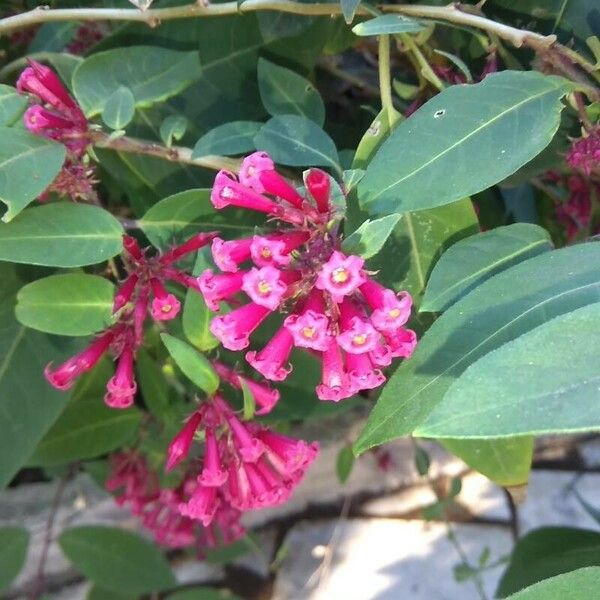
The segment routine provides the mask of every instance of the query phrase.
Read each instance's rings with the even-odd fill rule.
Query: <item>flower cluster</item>
[[[50,68],[30,59],[29,65],[21,74],[17,82],[17,90],[22,93],[31,93],[40,103],[29,107],[24,114],[24,126],[33,134],[60,142],[64,145],[67,151],[67,157],[62,169],[56,179],[40,198],[40,201],[46,199],[50,191],[76,199],[89,199],[95,197],[93,186],[93,172],[85,163],[84,158],[89,142],[89,133],[87,120],[80,107],[66,89],[54,71]]]
[[[600,126],[593,129],[584,137],[574,140],[566,156],[566,160],[570,167],[581,172],[588,177],[595,171],[600,171]]]
[[[318,445],[290,438],[253,423],[242,423],[226,401],[217,394],[201,405],[188,419],[182,429],[172,442],[168,450],[167,470],[173,469],[188,456],[195,434],[201,429],[204,435],[204,455],[201,469],[187,500],[180,503],[178,509],[180,514],[193,520],[199,520],[206,528],[218,521],[221,514],[229,514],[279,505],[287,500],[318,453]]]
[[[192,469],[186,471],[180,484],[172,489],[160,487],[158,475],[150,469],[143,455],[132,451],[113,454],[110,459],[111,472],[105,484],[108,491],[117,492],[116,501],[119,505],[127,506],[135,516],[139,517],[144,527],[151,531],[156,542],[168,548],[183,548],[195,545],[201,557],[204,549],[231,543],[241,538],[246,533],[240,522],[241,512],[223,504],[215,513],[213,521],[209,527],[202,527],[198,520],[191,519],[180,513],[179,506],[188,500],[197,485],[196,481],[198,474]]]
[[[233,206],[261,212],[282,222],[276,231],[246,239],[227,241],[217,237],[212,241],[212,254],[220,273],[207,270],[199,277],[199,287],[210,309],[218,310],[223,299],[236,307],[231,312],[213,318],[210,328],[226,349],[237,351],[248,348],[251,335],[268,316],[278,312],[286,314],[278,330],[264,348],[247,352],[246,359],[265,379],[283,381],[292,369],[288,359],[294,347],[303,348],[320,357],[322,364],[322,380],[315,390],[321,400],[339,401],[360,391],[376,388],[386,380],[380,368],[390,365],[394,358],[411,356],[416,343],[416,334],[404,326],[410,315],[412,302],[408,292],[397,293],[380,285],[365,271],[363,258],[341,252],[341,237],[337,234],[335,208],[331,200],[331,181],[326,173],[317,169],[308,170],[305,179],[307,194],[303,196],[275,170],[273,162],[265,152],[257,152],[245,158],[238,178],[225,170],[217,174],[210,199],[217,209]],[[238,297],[243,292],[250,301],[238,306]],[[241,264],[251,261],[254,265],[244,269]]]
[[[214,237],[216,233],[200,233],[183,243],[158,256],[148,256],[135,239],[124,235],[123,242],[124,249],[123,260],[128,275],[115,294],[113,307],[116,323],[102,333],[84,350],[55,369],[49,364],[45,370],[46,379],[57,389],[65,390],[71,387],[77,377],[94,367],[103,355],[111,351],[118,361],[115,375],[107,382],[106,404],[113,408],[126,408],[132,405],[137,388],[133,370],[135,354],[143,340],[143,327],[148,311],[156,322],[174,319],[180,310],[180,301],[166,289],[165,282],[170,281],[198,291],[198,282],[196,278],[176,268],[174,264],[184,256],[208,244]]]

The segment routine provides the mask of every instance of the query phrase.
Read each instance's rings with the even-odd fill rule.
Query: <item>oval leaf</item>
[[[258,80],[260,96],[264,106],[270,115],[299,115],[312,120],[322,127],[325,120],[325,105],[319,93],[315,88],[312,83],[292,70],[279,66],[259,57],[258,66]]]
[[[29,532],[23,528],[14,526],[7,526],[5,527],[0,527],[0,591],[6,590],[20,572],[24,564],[27,552],[29,541]]]
[[[553,577],[538,583],[528,588],[522,590],[510,596],[510,600],[563,600],[567,598],[570,600],[591,600],[597,597],[598,591],[600,587],[600,568],[596,567],[588,567]]]
[[[353,33],[359,36],[370,36],[386,34],[415,33],[423,30],[425,26],[417,21],[400,15],[383,15],[363,22],[357,25],[352,28]]]
[[[548,145],[558,128],[562,109],[561,98],[573,87],[567,80],[534,72],[505,71],[487,76],[480,84],[451,86],[430,100],[408,119],[402,122],[377,152],[358,187],[361,206],[373,214],[420,210],[448,203],[481,191],[502,180],[533,158]]]
[[[552,243],[547,230],[532,224],[517,223],[480,233],[457,242],[445,252],[435,266],[431,274],[420,311],[432,312],[443,311],[478,285],[490,277],[522,261],[552,249]]]
[[[63,202],[34,207],[24,211],[10,223],[0,226],[0,259],[12,262],[59,267],[76,267],[99,263],[121,252],[123,229],[119,222],[107,211],[95,206]]]
[[[364,258],[369,258],[375,255],[379,252],[394,229],[402,215],[389,215],[372,221],[368,219],[355,231],[343,241],[342,248],[345,253],[358,255]]]
[[[29,465],[46,467],[64,464],[78,460],[91,459],[118,448],[131,439],[137,430],[141,420],[141,412],[134,407],[124,410],[112,409],[97,401],[80,401],[69,404],[56,422],[45,435],[28,461]]]
[[[276,163],[292,166],[326,166],[331,168],[341,176],[338,154],[333,141],[323,130],[312,121],[304,117],[292,115],[275,116],[265,124],[254,138],[257,149],[267,151]]]
[[[114,286],[111,282],[102,277],[84,274],[61,274],[48,277],[33,282],[20,289],[17,296],[16,316],[20,322],[28,327],[49,333],[72,336],[89,335],[101,330],[111,323]]]
[[[102,120],[107,126],[115,130],[120,130],[127,126],[133,118],[135,111],[135,99],[130,89],[124,86],[120,86],[107,100],[102,111]]]
[[[181,370],[192,382],[209,395],[214,394],[219,386],[219,378],[209,361],[192,347],[186,343],[174,337],[167,334],[161,334],[161,338],[167,349],[177,365]]]
[[[454,381],[475,361],[496,348],[556,316],[596,302],[600,289],[600,244],[588,243],[542,254],[519,264],[489,279],[451,307],[436,321],[420,341],[411,359],[400,366],[386,385],[355,447],[355,451],[362,452],[373,446],[411,433],[423,423]]]
[[[1,219],[5,222],[10,221],[26,207],[30,202],[41,194],[53,181],[63,165],[66,154],[65,148],[62,144],[33,135],[26,131],[15,128],[0,127],[0,138],[2,142],[0,146],[0,200],[7,205],[8,209]]]
[[[181,52],[157,47],[143,46],[123,47],[94,54],[85,59],[83,63],[77,67],[73,76],[73,91],[79,103],[87,116],[93,116],[101,113],[109,99],[121,87],[127,87],[133,95],[136,107],[146,107],[169,98],[177,94],[200,76],[199,52]]]
[[[162,122],[159,130],[160,136],[166,146],[171,147],[173,140],[177,141],[181,140],[185,134],[188,126],[188,121],[185,116],[175,115],[171,115],[166,118]]]
[[[28,105],[27,98],[23,95],[18,93],[15,88],[6,85],[0,84],[0,126],[5,127],[12,127],[22,116]]]
[[[600,376],[594,358],[600,351],[600,332],[596,325],[600,319],[600,304],[596,303],[557,317],[491,352],[470,366],[452,386],[415,433],[429,437],[473,438],[511,436],[525,434],[567,433],[600,430],[600,415],[597,409],[600,399]]]
[[[176,582],[168,563],[158,547],[137,535],[120,529],[100,526],[80,526],[63,531],[59,539],[59,546],[78,570],[98,586],[121,593],[143,594],[159,591],[173,586]]]
[[[209,155],[236,155],[255,150],[254,137],[262,127],[262,123],[251,121],[233,121],[219,126],[208,132],[199,139],[194,148],[192,154],[192,158],[198,158]]]

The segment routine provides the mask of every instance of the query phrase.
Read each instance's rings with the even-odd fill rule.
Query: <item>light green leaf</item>
[[[16,317],[23,325],[43,332],[61,335],[78,336],[90,335],[105,328],[112,322],[112,308],[114,292],[114,284],[102,277],[79,273],[55,275],[37,280],[21,288],[17,296]]]
[[[255,149],[254,138],[262,126],[262,123],[253,121],[233,121],[219,126],[208,132],[199,139],[194,148],[192,154],[192,158],[198,158],[209,155],[236,155],[251,151]]]
[[[29,533],[25,528],[14,526],[0,527],[0,592],[8,588],[8,587],[17,576],[24,565],[29,541]]]
[[[361,0],[340,0],[340,2],[344,19],[347,24],[351,24],[354,19],[356,11],[360,4]]]
[[[170,115],[161,122],[159,133],[162,140],[167,147],[171,147],[174,140],[177,141],[181,140],[185,134],[188,126],[188,121],[186,117],[179,115]]]
[[[600,402],[600,376],[594,358],[600,350],[600,332],[596,326],[600,318],[600,302],[556,317],[487,354],[473,364],[452,384],[441,402],[437,404],[415,433],[429,437],[474,438],[512,436],[523,434],[569,433],[600,430],[600,416],[596,408]]]
[[[53,181],[63,165],[66,156],[65,147],[59,143],[36,136],[18,128],[0,127],[0,138],[3,142],[0,146],[0,200],[9,208],[2,217],[2,221],[6,222],[10,221],[24,209],[29,203],[40,195]]]
[[[315,88],[312,83],[292,70],[279,66],[263,58],[259,58],[258,65],[258,81],[260,95],[264,106],[270,115],[297,115],[308,118],[322,126],[325,120],[325,105],[319,93]]]
[[[106,589],[122,593],[143,594],[159,591],[174,586],[176,582],[168,563],[158,547],[135,534],[121,529],[99,526],[82,526],[64,530],[59,539],[59,546],[79,571],[94,583]]]
[[[435,53],[442,56],[446,58],[458,68],[462,73],[465,77],[468,83],[473,83],[473,78],[470,69],[464,61],[454,54],[437,49],[433,49]]]
[[[359,36],[372,36],[386,34],[415,33],[424,30],[425,26],[417,21],[400,15],[383,15],[378,17],[365,21],[357,25],[352,28],[353,33]]]
[[[355,447],[355,452],[362,452],[373,446],[410,433],[420,426],[443,397],[452,383],[474,362],[489,352],[554,317],[595,302],[600,292],[599,262],[600,258],[600,244],[588,243],[542,254],[519,264],[491,278],[449,308],[431,327],[419,343],[413,356],[398,368],[385,387]]]
[[[533,72],[504,71],[487,76],[480,84],[451,86],[430,100],[408,119],[400,124],[377,152],[358,187],[361,206],[373,214],[421,210],[449,203],[481,191],[502,180],[533,158],[548,145],[558,128],[562,109],[561,98],[572,89],[572,84],[561,78]]]
[[[30,264],[61,267],[75,267],[99,263],[118,254],[122,248],[123,227],[108,211],[95,206],[63,202],[29,208],[8,224],[0,225],[0,260]]]
[[[135,99],[130,89],[124,86],[119,86],[108,98],[102,111],[102,120],[107,126],[114,130],[122,130],[130,123],[134,116],[135,112]]]
[[[597,595],[600,584],[600,568],[596,567],[588,567],[553,577],[540,582],[528,588],[522,590],[510,596],[510,600],[566,600],[593,600]]]
[[[15,88],[6,85],[0,84],[0,127],[12,127],[22,116],[28,104],[27,98],[17,92]]]
[[[243,394],[243,417],[245,421],[253,420],[256,409],[256,404],[254,396],[251,390],[247,384],[244,379],[239,379],[240,383]]]
[[[139,427],[142,413],[134,407],[124,410],[117,410],[106,407],[99,398],[93,401],[82,401],[70,403],[55,423],[45,435],[28,461],[28,465],[45,467],[65,464],[74,461],[94,458],[118,448],[131,439]]]
[[[268,152],[276,163],[292,166],[325,166],[332,169],[341,176],[338,154],[333,141],[321,128],[312,121],[304,117],[293,115],[280,115],[272,118],[264,125],[254,138],[256,148]]]
[[[161,338],[167,349],[177,365],[181,370],[190,380],[207,394],[211,395],[215,393],[219,386],[219,378],[212,366],[205,356],[201,354],[188,344],[174,337],[167,334],[161,334]]]
[[[372,221],[368,219],[356,230],[343,241],[342,250],[347,254],[355,254],[367,259],[372,257],[379,252],[391,234],[402,216],[397,214],[395,215],[389,215]]]
[[[180,52],[164,48],[145,46],[120,47],[120,48],[94,54],[85,59],[83,63],[77,67],[73,76],[73,88],[75,96],[88,118],[101,113],[110,97],[122,86],[128,88],[133,95],[136,107],[147,107],[176,95],[201,75],[198,52]]]
[[[457,242],[445,252],[435,266],[429,279],[426,291],[420,311],[441,312],[490,277],[522,261],[552,249],[552,243],[546,230],[536,225],[524,223],[516,223],[486,232],[480,233]]]

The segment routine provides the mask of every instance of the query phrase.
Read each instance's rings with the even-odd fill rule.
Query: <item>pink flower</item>
[[[285,379],[291,371],[292,367],[288,362],[289,356],[293,347],[293,337],[285,327],[281,327],[277,332],[262,350],[258,352],[252,350],[246,354],[246,360],[260,373],[267,379],[275,381],[281,381]]]
[[[409,358],[412,354],[416,346],[417,341],[417,337],[415,332],[411,330],[401,328],[392,332],[385,332],[384,336],[391,351],[392,356],[396,357]]]
[[[373,389],[378,387],[384,383],[386,379],[380,369],[374,368],[373,364],[368,354],[347,353],[346,357],[346,361],[351,384],[356,391],[368,389]]]
[[[322,170],[313,168],[309,170],[305,178],[305,183],[309,192],[316,202],[319,213],[325,213],[329,212],[330,206],[330,191],[331,185],[329,175]]]
[[[140,277],[134,273],[129,276],[119,288],[114,298],[112,312],[116,313],[127,304],[130,302],[137,285],[139,278]]]
[[[170,471],[183,461],[188,455],[196,432],[202,420],[203,416],[202,411],[195,411],[187,420],[184,426],[170,444],[167,453],[166,471]]]
[[[165,265],[171,264],[178,261],[184,256],[192,252],[195,252],[210,243],[218,234],[218,232],[210,232],[206,233],[201,233],[197,234],[181,244],[172,248],[160,257],[160,262]]]
[[[304,311],[301,315],[295,314],[291,315],[285,319],[284,325],[292,335],[295,346],[308,348],[319,351],[323,351],[327,349],[329,342],[329,320],[325,314],[308,309]]]
[[[166,289],[158,279],[151,279],[150,282],[154,296],[151,305],[151,313],[153,318],[158,321],[171,320],[176,317],[180,310],[181,304],[174,295],[170,293],[168,293]]]
[[[248,239],[225,241],[218,237],[213,240],[211,249],[213,258],[217,266],[221,271],[234,273],[238,271],[239,265],[249,259],[251,254],[251,247],[254,238]]]
[[[389,331],[394,330],[405,324],[410,316],[412,305],[412,300],[409,294],[405,292],[401,292],[397,295],[391,290],[385,288],[371,279],[367,279],[360,287],[361,292],[369,304],[374,309],[371,317],[371,321],[376,328],[381,331]]]
[[[214,275],[211,269],[206,269],[198,279],[198,285],[201,292],[207,305],[211,310],[218,311],[220,307],[220,301],[225,300],[238,293],[242,288],[245,273],[241,272],[229,273],[221,275]]]
[[[328,348],[323,352],[322,361],[322,382],[316,387],[317,396],[322,400],[338,402],[353,395],[355,390],[345,369],[341,352],[334,338],[331,336]]]
[[[262,322],[271,311],[264,307],[251,302],[227,314],[214,318],[209,328],[213,334],[228,350],[241,350],[245,348],[249,345],[249,336]]]
[[[261,267],[273,265],[280,266],[285,266],[289,264],[291,260],[290,252],[301,245],[306,241],[308,236],[303,232],[289,234],[276,236],[254,236],[250,245],[251,258],[256,265]]]
[[[211,523],[214,517],[220,502],[216,487],[210,487],[198,484],[191,497],[187,502],[179,504],[179,511],[183,516],[194,520],[198,520],[202,523],[204,527],[208,527]]]
[[[234,179],[234,175],[225,171],[220,171],[217,175],[211,193],[211,201],[214,207],[220,209],[230,206],[234,206],[271,214],[278,214],[280,211],[278,206],[274,202],[263,196],[244,186]]]
[[[134,378],[133,369],[133,352],[131,348],[126,346],[121,353],[115,375],[107,382],[107,392],[104,398],[105,403],[111,408],[122,409],[128,408],[133,404],[135,394],[137,390],[137,385]]]
[[[222,467],[222,461],[219,450],[215,433],[213,428],[207,427],[205,431],[205,454],[203,468],[198,480],[199,484],[205,487],[219,487],[223,485],[227,479],[228,473]]]
[[[574,140],[566,156],[566,160],[570,167],[580,171],[588,177],[596,170],[600,168],[600,126],[590,131],[587,136]]]
[[[366,280],[361,270],[364,264],[364,260],[357,256],[347,256],[340,252],[334,251],[327,262],[323,264],[317,276],[316,285],[317,288],[330,293],[334,301],[340,303],[344,297],[355,291]]]
[[[358,307],[348,300],[344,300],[340,305],[341,323],[343,330],[337,337],[338,344],[348,353],[357,354],[367,353],[373,351],[377,345],[381,336],[369,322],[364,320],[362,311]]]
[[[259,269],[253,268],[248,272],[243,275],[243,280],[242,289],[250,298],[254,303],[267,308],[273,311],[278,307],[288,287],[281,279],[281,272],[277,269],[271,266],[267,266]]]

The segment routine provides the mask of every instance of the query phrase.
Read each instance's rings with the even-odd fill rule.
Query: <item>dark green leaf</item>
[[[143,348],[138,351],[135,365],[137,378],[144,402],[150,411],[161,419],[169,411],[169,385],[158,363]]]
[[[114,130],[120,130],[125,128],[131,121],[135,113],[135,99],[130,89],[124,86],[119,86],[107,99],[102,112],[102,120],[107,126]]]
[[[345,239],[342,245],[343,251],[347,254],[353,254],[361,256],[366,259],[371,258],[379,252],[393,231],[402,215],[389,215],[387,216],[373,220],[367,219],[361,226]]]
[[[122,248],[123,227],[108,211],[95,206],[65,202],[48,204],[27,209],[8,224],[0,225],[0,260],[38,265],[62,267],[75,267],[99,263],[118,254]]]
[[[137,600],[137,596],[134,594],[123,594],[115,591],[107,590],[96,585],[93,585],[89,590],[85,600]]]
[[[124,410],[117,410],[106,407],[99,398],[93,401],[80,401],[69,404],[59,418],[43,438],[28,461],[29,465],[46,467],[64,464],[78,460],[91,459],[118,448],[131,439],[137,430],[141,421],[141,412],[134,407]]]
[[[373,214],[420,210],[449,203],[481,191],[502,180],[529,161],[548,145],[558,128],[562,107],[561,99],[573,86],[564,79],[535,72],[504,71],[487,76],[480,84],[451,86],[430,100],[408,119],[400,124],[377,152],[358,187],[361,206]]]
[[[400,15],[383,15],[363,22],[353,27],[352,32],[359,36],[370,36],[386,34],[415,33],[423,30],[425,26],[417,21]]]
[[[17,576],[24,564],[29,542],[29,532],[23,528],[14,526],[0,527],[0,591],[5,590]]]
[[[16,317],[23,325],[43,332],[62,335],[77,336],[89,335],[106,328],[112,322],[112,308],[114,292],[114,284],[102,277],[79,273],[55,275],[37,280],[21,288],[17,296]]]
[[[255,149],[254,138],[262,126],[262,123],[253,121],[233,121],[219,126],[213,129],[200,138],[193,149],[192,158],[197,158],[209,155],[236,155],[251,151]]]
[[[184,590],[168,595],[165,600],[239,600],[239,598],[227,590],[204,587],[195,587]]]
[[[522,590],[509,597],[512,600],[593,600],[597,597],[598,590],[600,586],[600,568],[594,567],[588,567],[553,577],[540,582],[532,586]]]
[[[3,142],[0,146],[0,199],[8,208],[2,218],[4,222],[10,221],[24,209],[30,202],[41,194],[52,182],[61,169],[66,155],[64,146],[56,142],[34,135],[18,128],[0,127],[0,138]]]
[[[430,459],[429,454],[421,447],[415,444],[415,462],[418,473],[422,476],[426,476],[428,474],[430,466]]]
[[[130,532],[115,528],[99,526],[82,526],[65,530],[58,539],[60,547],[77,569],[90,580],[101,587],[121,593],[142,594],[158,591],[175,586],[175,580],[168,563],[157,546]]]
[[[336,463],[336,473],[340,483],[345,483],[351,474],[355,458],[352,450],[352,446],[348,445],[343,447],[338,453]]]
[[[439,312],[443,311],[478,285],[492,276],[522,261],[552,249],[552,244],[548,232],[542,228],[532,224],[516,223],[472,236],[457,242],[445,252],[435,266],[430,277],[420,311]]]
[[[201,354],[188,344],[174,337],[167,334],[161,334],[161,338],[167,349],[177,365],[181,370],[192,382],[209,395],[214,394],[219,386],[219,378],[210,363],[203,354]]]

